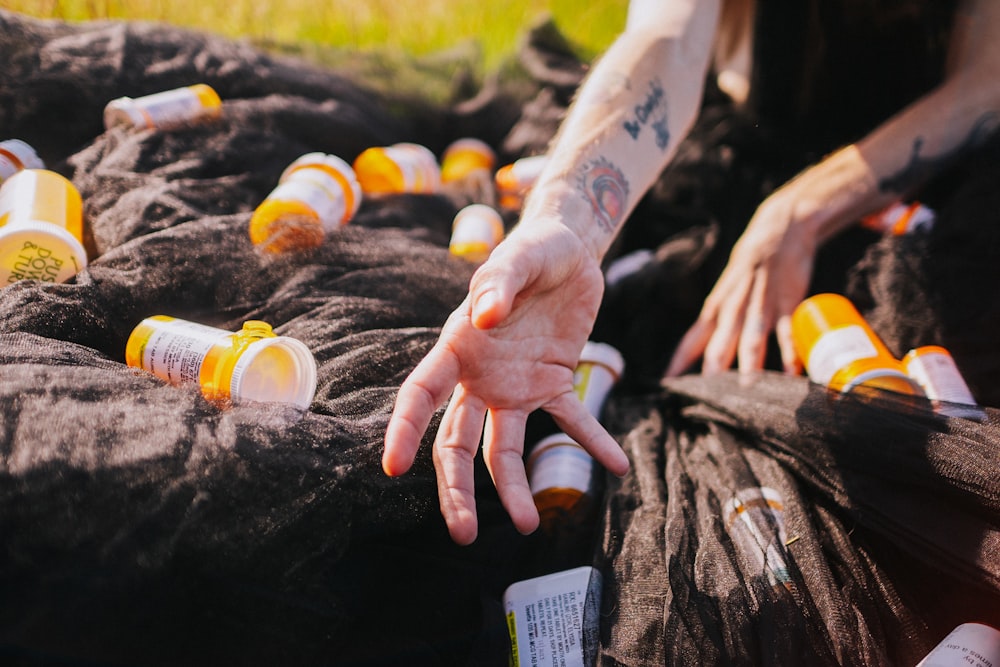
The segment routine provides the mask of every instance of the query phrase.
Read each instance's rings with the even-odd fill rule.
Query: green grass
[[[486,71],[496,66],[515,51],[527,28],[549,14],[582,58],[590,59],[605,49],[624,24],[627,0],[596,0],[585,4],[575,0],[409,0],[286,0],[278,3],[255,0],[6,0],[5,8],[36,17],[78,21],[98,19],[130,19],[158,21],[266,44],[308,49],[331,47],[362,52],[377,51],[417,57],[474,45],[481,55],[482,66]]]

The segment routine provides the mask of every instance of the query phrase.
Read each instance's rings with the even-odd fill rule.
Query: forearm
[[[634,28],[624,33],[600,60],[582,87],[549,152],[549,159],[526,204],[520,226],[557,221],[573,230],[596,259],[604,255],[625,219],[673,155],[694,119],[701,101],[703,83],[718,16],[718,2],[674,3],[681,9],[666,10],[649,19],[660,23],[655,28]]]
[[[977,147],[1000,126],[1000,49],[995,45],[994,30],[1000,29],[1000,3],[984,0],[959,16],[953,47],[953,69],[940,85],[888,120],[858,142],[838,151],[798,176],[790,183],[797,195],[794,218],[812,226],[818,240],[823,241],[864,215],[912,194],[918,187]]]

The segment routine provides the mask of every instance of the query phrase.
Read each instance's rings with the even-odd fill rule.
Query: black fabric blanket
[[[674,166],[643,202],[609,259],[642,247],[655,250],[654,259],[609,288],[593,337],[614,344],[626,355],[626,374],[609,403],[606,421],[634,462],[624,480],[607,480],[603,505],[589,523],[560,536],[516,534],[480,465],[480,537],[472,547],[454,547],[439,516],[428,446],[410,474],[390,480],[379,469],[384,428],[398,384],[432,344],[445,317],[463,298],[473,267],[447,253],[451,220],[472,195],[457,188],[435,196],[402,195],[364,202],[356,218],[314,251],[264,260],[248,242],[248,219],[288,163],[306,152],[323,151],[351,160],[367,147],[414,140],[438,152],[461,136],[479,136],[507,159],[543,151],[586,68],[548,25],[530,33],[517,68],[472,87],[462,80],[449,101],[401,95],[349,67],[333,71],[204,34],[141,23],[62,24],[0,13],[0,135],[30,142],[50,167],[72,179],[84,197],[90,266],[68,284],[17,283],[0,289],[0,656],[9,664],[193,665],[506,664],[508,645],[500,595],[513,581],[579,564],[595,564],[604,574],[599,658],[603,664],[913,664],[956,624],[975,620],[1000,626],[1000,440],[992,407],[986,423],[944,418],[895,398],[837,399],[805,380],[766,372],[750,387],[731,375],[658,383],[663,367],[759,197],[802,164],[761,138],[710,89],[701,121]],[[1000,405],[994,332],[999,330],[997,149],[992,146],[942,179],[926,194],[940,215],[932,234],[889,240],[859,230],[834,241],[818,265],[816,288],[848,292],[897,354],[922,343],[949,347],[982,405]],[[235,331],[245,319],[262,319],[310,346],[320,367],[317,394],[307,413],[268,404],[218,408],[192,387],[174,387],[124,364],[125,340],[139,320],[163,313]],[[199,82],[213,85],[225,101],[220,121],[171,131],[104,130],[100,116],[107,101]],[[726,528],[725,503],[762,485],[780,494],[785,507],[782,584],[776,587]],[[529,441],[552,427],[540,415],[529,426]]]

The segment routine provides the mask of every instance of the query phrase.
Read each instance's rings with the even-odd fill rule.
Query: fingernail
[[[488,290],[479,295],[473,305],[471,316],[474,325],[479,326],[482,320],[487,317],[490,311],[494,308],[497,301],[497,296],[494,291]]]

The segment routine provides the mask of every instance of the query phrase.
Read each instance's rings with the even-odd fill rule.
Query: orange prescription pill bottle
[[[848,299],[840,295],[825,293],[806,298],[792,313],[792,336],[796,352],[804,364],[809,378],[814,382],[845,393],[864,387],[872,387],[909,395],[923,395],[922,390],[906,373],[900,361],[895,358]]]
[[[439,191],[441,184],[441,172],[435,155],[426,147],[419,144],[404,142],[389,146],[368,148],[355,158],[353,167],[364,194],[375,196],[396,193],[432,194]]]
[[[488,256],[505,235],[503,220],[496,210],[484,204],[472,204],[460,209],[453,222],[449,249],[452,254],[474,263],[480,263],[486,260]]]
[[[126,362],[130,367],[141,368],[174,385],[192,383],[200,385],[203,394],[207,399],[219,403],[247,401],[274,402],[289,404],[304,410],[310,407],[316,389],[317,367],[311,352],[301,341],[285,336],[277,336],[266,322],[252,320],[245,322],[240,332],[232,332],[168,316],[158,315],[144,319],[133,331],[126,344]]]
[[[496,154],[489,145],[479,139],[468,137],[459,139],[451,143],[445,150],[442,156],[441,167],[441,180],[445,183],[460,180],[472,172],[480,170],[492,172],[496,161]]]
[[[8,178],[0,187],[0,286],[24,279],[34,279],[49,282],[65,282],[74,276],[87,265],[86,252],[82,244],[83,234],[82,198],[73,183],[58,173],[42,169],[25,169]]]
[[[902,360],[906,373],[919,384],[938,412],[950,416],[981,420],[985,419],[985,412],[977,403],[950,353],[945,347],[931,345],[919,347],[909,351]]]
[[[594,499],[594,461],[587,451],[566,434],[559,432],[541,439],[531,450],[526,465],[528,481],[543,527],[550,528],[557,522],[581,516],[586,513]],[[619,351],[610,345],[589,341],[584,347],[574,373],[574,390],[583,404],[595,418],[599,417],[608,394],[623,372],[624,361]]]
[[[23,141],[16,139],[0,141],[0,184],[18,172],[24,169],[44,169],[45,165],[36,153],[32,146]]]
[[[107,130],[120,125],[136,129],[169,129],[193,122],[220,117],[222,109],[222,102],[216,91],[209,85],[201,83],[170,90],[135,98],[123,97],[113,100],[106,105],[104,112],[104,123]]]
[[[898,235],[902,235],[920,230],[928,231],[932,228],[936,218],[935,212],[919,202],[906,203],[896,202],[882,210],[861,219],[861,225],[874,231]]]
[[[350,165],[337,156],[320,153],[309,153],[295,160],[283,172],[276,187],[257,208],[251,218],[249,229],[251,241],[264,252],[273,253],[302,250],[320,245],[325,234],[349,222],[357,212],[362,198],[361,188]]]
[[[547,155],[538,155],[521,158],[500,168],[494,178],[499,197],[500,205],[506,209],[516,209],[520,208],[527,193],[536,182],[548,160]]]

